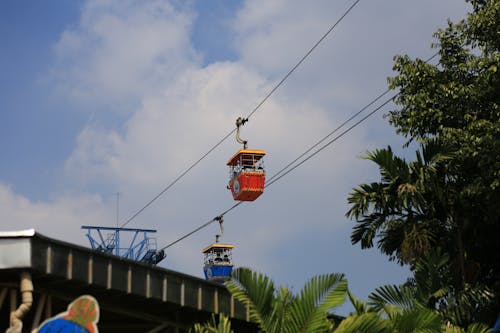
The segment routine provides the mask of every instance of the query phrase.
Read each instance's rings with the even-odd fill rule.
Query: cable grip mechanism
[[[236,133],[236,141],[241,144],[243,144],[243,148],[246,149],[247,149],[247,142],[249,141],[241,139],[240,134],[240,127],[246,123],[249,120],[241,117],[238,117],[236,121],[237,130]]]
[[[221,230],[221,234],[225,233],[224,232],[224,229],[223,224],[224,220],[223,215],[221,215],[216,217],[215,216],[214,220],[219,222],[220,230]]]

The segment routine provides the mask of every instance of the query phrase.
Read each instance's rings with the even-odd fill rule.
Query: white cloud
[[[410,1],[376,1],[359,2],[342,21],[316,49],[286,83],[286,90],[291,91],[290,95],[320,103],[337,112],[347,108],[357,107],[386,89],[386,76],[392,76],[392,57],[397,54],[408,54],[413,57],[427,58],[434,52],[430,48],[433,33],[440,27],[446,26],[446,18],[457,19],[463,17],[465,11],[469,6],[464,2],[449,0],[439,2],[428,0],[416,2]],[[261,73],[272,80],[278,81],[320,38],[341,16],[355,1],[317,1],[313,4],[302,1],[274,1],[259,0],[246,2],[234,21],[234,25],[238,38],[235,38],[235,46],[239,52],[243,64]]]
[[[66,162],[66,168],[71,170],[71,174],[77,179],[79,183],[83,184],[94,181],[96,179],[100,179],[101,181],[112,180],[113,172],[119,168],[120,161],[117,156],[117,149],[121,144],[122,140],[119,134],[113,131],[107,131],[90,127],[87,127],[82,130],[78,137],[76,142],[78,149],[75,150]]]
[[[341,3],[334,5],[328,1],[318,1],[313,7],[310,3],[298,1],[281,1],[247,1],[234,20],[235,29],[239,35],[235,42],[236,46],[240,52],[241,59],[245,64],[253,66],[267,75],[279,75],[286,71],[302,57],[308,47],[310,48],[325,31],[332,20],[332,7],[344,8]]]
[[[77,26],[63,32],[55,48],[57,59],[51,78],[59,89],[62,96],[66,96],[76,104],[80,103],[94,107],[104,107],[112,111],[130,112],[144,96],[157,93],[158,85],[173,79],[189,67],[198,62],[198,57],[189,42],[190,27],[194,18],[189,11],[181,11],[165,1],[87,1],[83,7],[81,19]]]
[[[108,225],[112,220],[112,210],[107,208],[98,194],[83,194],[73,195],[69,194],[61,195],[50,200],[41,202],[34,202],[15,192],[8,186],[4,184],[0,184],[0,218],[2,230],[19,230],[33,228],[37,231],[47,236],[72,242],[79,244],[85,244],[84,234],[80,230],[80,225]]]

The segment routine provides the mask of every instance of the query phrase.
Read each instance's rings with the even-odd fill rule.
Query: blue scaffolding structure
[[[92,249],[141,262],[155,265],[165,258],[166,256],[163,250],[157,250],[156,239],[148,236],[148,234],[157,232],[157,230],[151,229],[142,229],[126,228],[112,227],[90,226],[81,226],[81,228],[87,230],[86,235],[90,242]],[[123,240],[120,233],[129,233],[130,241],[126,247],[122,247]],[[108,231],[106,235],[102,235],[104,231]]]

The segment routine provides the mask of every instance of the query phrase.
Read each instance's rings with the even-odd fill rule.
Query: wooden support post
[[[72,279],[73,267],[73,256],[72,251],[69,251],[69,253],[67,259],[67,279],[70,280]]]
[[[45,307],[45,319],[51,318],[52,316],[52,296],[48,295],[47,296]]]
[[[10,292],[10,314],[9,318],[10,318],[9,322],[10,324],[8,325],[12,326],[12,318],[14,318],[14,312],[16,311],[17,307],[17,289],[11,289]]]
[[[48,274],[52,273],[52,250],[51,246],[48,246],[46,252],[46,273]]]
[[[92,284],[93,282],[93,258],[91,255],[88,260],[88,284]]]
[[[150,298],[151,296],[151,288],[150,277],[150,273],[148,270],[146,277],[146,298]]]
[[[167,278],[165,275],[163,279],[162,290],[162,301],[165,302],[167,301]]]
[[[127,292],[129,295],[132,291],[132,270],[130,266],[128,267],[127,276]]]
[[[108,261],[107,270],[107,289],[111,289],[112,285],[112,265],[111,260]]]
[[[202,310],[202,287],[200,284],[198,287],[198,295],[197,300],[198,310]]]
[[[163,323],[158,326],[147,332],[148,333],[159,333],[163,331],[163,330],[169,326],[169,324],[167,323]]]
[[[234,315],[235,301],[233,296],[231,293],[230,302],[230,317],[234,317],[235,313]]]
[[[32,327],[31,331],[32,330],[33,331],[37,329],[40,323],[41,319],[42,312],[46,302],[47,298],[47,294],[42,294],[35,310]]]
[[[181,281],[180,298],[180,302],[181,306],[184,306],[185,304],[185,286],[184,281]]]
[[[215,289],[214,294],[214,313],[217,314],[219,313],[219,306],[218,293],[218,289]]]
[[[3,288],[1,292],[0,293],[0,311],[2,307],[5,299],[7,295],[8,291],[8,288]]]

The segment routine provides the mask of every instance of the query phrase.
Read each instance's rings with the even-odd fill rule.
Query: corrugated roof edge
[[[25,229],[27,230],[11,231],[0,231],[0,237],[31,237],[35,235],[35,229]]]

